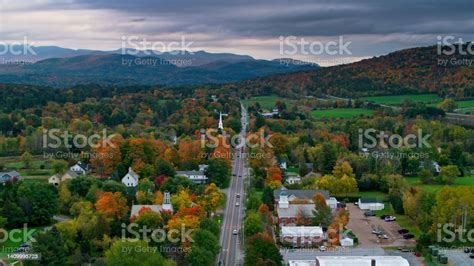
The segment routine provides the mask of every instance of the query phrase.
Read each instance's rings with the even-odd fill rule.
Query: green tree
[[[26,261],[26,265],[67,265],[66,253],[64,245],[63,239],[60,232],[54,226],[51,230],[47,232],[42,232],[35,236],[36,242],[33,242],[32,249],[36,253],[41,254],[40,260],[36,261]]]
[[[200,223],[200,228],[202,229],[210,232],[216,236],[219,236],[220,232],[220,227],[218,223],[214,220],[210,218],[204,218]]]
[[[282,265],[283,258],[273,240],[272,237],[265,233],[258,233],[250,238],[246,245],[245,252],[245,259],[244,264],[245,266],[266,265]]]
[[[176,175],[176,173],[171,163],[168,162],[164,160],[160,160],[157,164],[156,171],[157,176],[163,175],[168,177],[172,177]]]
[[[201,229],[199,229],[194,232],[193,237],[194,242],[193,246],[197,246],[205,250],[210,251],[213,255],[213,257],[218,254],[218,253],[220,249],[218,237],[209,231]]]
[[[193,245],[190,252],[186,255],[186,260],[189,266],[190,265],[198,265],[209,266],[213,265],[214,261],[214,257],[212,253],[212,252],[209,251],[196,245]]]
[[[253,211],[249,211],[246,216],[244,222],[244,234],[247,238],[248,237],[252,236],[260,232],[263,232],[264,226],[263,222],[260,215],[257,212]]]
[[[460,175],[460,172],[457,166],[455,165],[449,165],[441,167],[441,169],[439,175],[436,177],[437,183],[442,184],[453,184],[455,179]]]
[[[148,266],[161,265],[166,266],[177,265],[173,261],[165,259],[158,250],[151,249],[146,242],[142,241],[136,241],[134,242],[126,240],[119,240],[114,243],[109,250],[106,251],[105,256],[105,260],[107,265],[116,266],[132,266],[141,265]]]
[[[227,187],[229,183],[230,170],[231,171],[230,167],[226,160],[225,160],[221,158],[214,158],[209,161],[209,165],[206,170],[205,173],[209,180],[209,182],[217,184],[220,188]]]
[[[62,160],[54,160],[51,166],[55,173],[62,175],[63,174],[67,172],[68,167],[68,163],[66,161]]]
[[[31,165],[32,157],[32,155],[27,151],[25,151],[21,156],[21,161],[23,162],[24,168],[29,169]]]
[[[73,195],[76,195],[81,197],[85,197],[89,191],[91,187],[97,183],[96,179],[92,177],[86,176],[79,176],[79,177],[72,179],[70,183],[69,184],[69,189]]]

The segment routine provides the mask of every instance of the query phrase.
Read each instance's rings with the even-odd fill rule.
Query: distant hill
[[[261,90],[261,88],[269,88],[283,95],[295,92],[299,94],[303,93],[316,96],[327,94],[348,97],[355,97],[371,95],[418,93],[436,93],[441,96],[448,95],[460,97],[474,97],[474,54],[461,55],[457,50],[454,55],[438,55],[437,46],[430,46],[397,51],[384,56],[376,57],[349,64],[323,68],[311,71],[272,76],[244,82],[247,88],[253,90]]]
[[[276,61],[256,60],[249,56],[229,54],[212,54],[202,51],[194,53],[184,53],[178,54],[168,53],[157,56],[145,56],[145,52],[139,53],[135,56],[116,54],[112,52],[81,51],[85,53],[96,53],[87,55],[71,56],[71,52],[65,50],[61,53],[66,57],[58,58],[51,58],[24,65],[6,64],[0,66],[0,83],[10,83],[53,86],[60,87],[94,83],[102,85],[153,85],[157,84],[172,85],[235,82],[270,75],[313,69],[317,66],[302,65],[298,64],[286,65]],[[177,62],[189,62],[185,66],[177,64]]]

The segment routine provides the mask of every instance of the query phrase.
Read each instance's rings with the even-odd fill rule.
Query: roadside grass
[[[372,116],[373,114],[373,110],[361,108],[333,108],[335,109],[314,110],[310,112],[310,115],[315,118],[343,118],[347,119],[357,117],[361,115],[366,116]]]
[[[428,103],[439,102],[442,100],[441,99],[438,95],[434,94],[428,94],[410,95],[406,94],[408,95],[400,95],[382,96],[362,97],[361,100],[380,104],[393,105],[398,105],[402,104],[405,100],[409,100],[413,102],[419,102]]]
[[[363,191],[358,193],[358,196],[362,198],[374,198],[379,201],[386,202],[388,201],[388,195],[385,193],[378,191]]]
[[[253,105],[253,104],[258,102],[260,104],[261,108],[269,111],[273,109],[277,101],[280,101],[285,103],[287,107],[292,107],[295,101],[295,100],[290,99],[281,97],[276,95],[270,95],[268,96],[259,96],[251,97],[250,99],[246,99],[242,101],[245,106],[248,107]]]

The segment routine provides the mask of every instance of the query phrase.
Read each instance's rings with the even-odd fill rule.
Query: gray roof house
[[[3,183],[14,180],[14,179],[21,180],[22,178],[18,172],[16,171],[11,171],[7,172],[0,172],[0,183]]]

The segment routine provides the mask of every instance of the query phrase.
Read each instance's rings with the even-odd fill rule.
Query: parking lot
[[[451,249],[449,250],[445,250],[441,251],[440,250],[441,254],[446,254],[448,258],[448,265],[459,266],[465,266],[474,265],[474,259],[469,258],[469,254],[464,253],[461,249]]]
[[[377,217],[366,217],[364,214],[365,211],[359,209],[359,207],[353,204],[347,204],[347,208],[350,213],[350,219],[347,227],[352,230],[359,240],[359,247],[371,248],[372,247],[392,247],[415,246],[415,240],[405,240],[398,232],[401,228],[397,222],[387,222]],[[376,235],[372,233],[373,228],[388,236],[388,239],[379,239]]]

